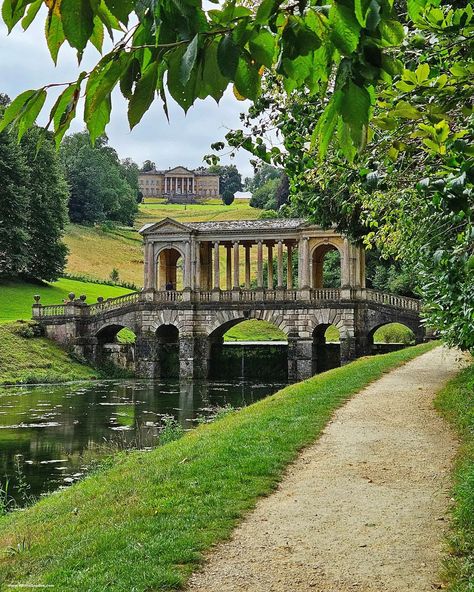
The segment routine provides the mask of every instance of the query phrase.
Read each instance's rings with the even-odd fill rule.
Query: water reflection
[[[14,388],[3,391],[0,397],[0,484],[8,483],[9,494],[20,498],[23,479],[31,495],[36,496],[72,482],[82,474],[86,463],[105,453],[104,443],[112,441],[124,446],[132,444],[141,447],[155,446],[164,417],[172,416],[186,429],[194,428],[196,416],[212,413],[213,409],[229,404],[236,407],[248,405],[276,391],[281,385],[268,383],[199,381],[191,382],[165,381],[160,382],[128,380],[117,382],[103,382]]]

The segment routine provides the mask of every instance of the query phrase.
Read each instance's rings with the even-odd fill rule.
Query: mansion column
[[[246,289],[250,289],[250,278],[251,274],[250,255],[250,251],[251,247],[249,244],[245,244],[245,287]]]
[[[213,287],[216,291],[220,289],[220,270],[219,247],[219,242],[215,240],[214,245],[214,285]]]
[[[292,289],[293,287],[293,279],[292,258],[292,246],[291,244],[287,244],[287,289]]]
[[[234,241],[233,245],[234,265],[234,277],[233,288],[235,289],[239,289],[240,287],[239,267],[240,263],[239,258],[239,243],[238,241]]]
[[[257,284],[258,288],[263,288],[263,244],[261,240],[257,242]]]
[[[270,242],[267,245],[267,268],[268,276],[267,281],[268,289],[273,289],[273,246]]]
[[[226,289],[231,291],[232,287],[232,247],[229,243],[226,246]]]
[[[283,288],[283,242],[279,239],[277,247],[277,288],[279,289]]]

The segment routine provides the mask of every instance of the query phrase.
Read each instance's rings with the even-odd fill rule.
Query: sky
[[[180,165],[190,168],[204,166],[203,155],[211,153],[210,144],[223,139],[228,130],[240,127],[239,114],[247,108],[247,103],[237,101],[229,87],[218,106],[213,99],[198,100],[186,115],[173,100],[169,99],[170,120],[169,124],[159,102],[154,103],[138,125],[130,132],[128,125],[126,111],[127,105],[119,91],[114,93],[111,120],[106,130],[110,143],[117,151],[121,158],[130,157],[140,165],[147,159],[154,161],[159,170]],[[12,99],[25,90],[38,88],[47,83],[72,81],[76,79],[79,71],[90,69],[101,56],[92,46],[86,50],[79,70],[75,53],[65,42],[60,51],[56,68],[47,48],[44,36],[44,18],[38,15],[37,19],[25,33],[19,23],[9,36],[0,18],[0,92],[8,94]],[[249,154],[241,149],[233,160],[228,155],[221,158],[221,164],[236,164],[243,177],[254,175]],[[78,116],[71,126],[71,132],[83,130],[82,109],[78,109]],[[54,101],[50,100],[43,111],[46,115]],[[38,124],[45,124],[47,119],[44,115],[38,120]]]

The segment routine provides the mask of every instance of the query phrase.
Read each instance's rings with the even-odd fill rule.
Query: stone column
[[[292,259],[292,248],[291,244],[287,244],[287,289],[292,289],[293,287],[293,280]]]
[[[273,246],[271,243],[267,243],[267,253],[268,281],[267,280],[268,289],[273,289]]]
[[[239,241],[234,241],[233,245],[234,265],[234,273],[233,288],[235,289],[239,289],[240,287],[240,277],[239,270],[240,272],[239,265],[240,264],[239,257]]]
[[[150,264],[148,278],[149,285],[151,289],[156,289],[156,280],[157,264],[157,260],[155,252],[155,244],[151,242],[150,247],[150,253],[149,266]]]
[[[158,348],[158,342],[155,335],[151,334],[147,334],[137,335],[135,346],[135,366],[137,378],[147,378],[151,379],[158,378],[160,374]]]
[[[229,243],[226,246],[226,289],[231,291],[232,287],[232,247]]]
[[[283,242],[279,239],[277,247],[277,288],[282,290],[283,286]]]
[[[185,242],[185,248],[183,282],[183,289],[187,290],[191,290],[191,268],[192,264],[191,255],[191,244],[189,240]]]
[[[303,237],[302,242],[302,258],[301,263],[302,267],[301,272],[301,278],[302,284],[301,289],[307,289],[310,287],[309,274],[309,241],[308,237]]]
[[[195,244],[195,270],[194,289],[200,290],[201,286],[201,253],[200,242],[197,241]]]
[[[249,244],[245,244],[245,287],[246,289],[250,289],[250,278],[251,274],[250,259],[250,251],[251,247]]]
[[[151,244],[147,239],[144,246],[144,290],[147,290],[153,287],[149,284],[150,276],[150,261],[152,258],[151,248]]]
[[[220,271],[219,248],[219,242],[215,240],[214,245],[214,284],[213,288],[216,290],[220,290]]]
[[[288,380],[294,382],[304,380],[312,376],[312,358],[313,342],[311,338],[302,338],[296,335],[296,336],[288,336]]]
[[[263,288],[263,244],[261,240],[259,240],[257,246],[257,284],[258,288]]]

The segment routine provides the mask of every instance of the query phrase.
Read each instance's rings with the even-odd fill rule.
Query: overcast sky
[[[126,113],[126,104],[119,92],[114,94],[111,121],[107,129],[110,144],[117,150],[121,158],[130,157],[140,164],[146,159],[154,161],[159,169],[182,165],[189,168],[195,168],[204,164],[202,160],[204,155],[211,152],[210,144],[223,139],[227,130],[240,126],[239,114],[247,105],[236,100],[229,89],[218,106],[213,99],[198,100],[186,116],[179,106],[170,98],[170,123],[168,123],[161,106],[157,103],[153,105],[133,131],[129,131]],[[0,19],[0,92],[6,93],[12,99],[24,90],[37,88],[47,83],[75,80],[79,71],[74,51],[65,43],[60,51],[57,68],[52,61],[44,37],[44,18],[38,19],[25,33],[18,24],[9,36],[4,24]],[[249,153],[240,150],[235,159],[222,157],[222,164],[235,163],[244,177],[254,174],[249,161]],[[90,47],[85,53],[80,69],[87,70],[98,61],[99,53]],[[71,127],[71,131],[80,131],[84,126],[80,109],[77,119]],[[44,116],[38,123],[46,123]]]

